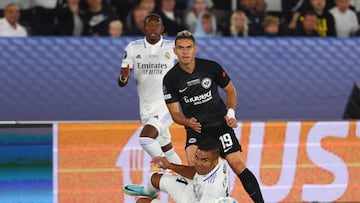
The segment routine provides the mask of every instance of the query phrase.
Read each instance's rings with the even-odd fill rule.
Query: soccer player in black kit
[[[264,202],[258,182],[256,178],[251,171],[247,169],[245,164],[241,157],[241,146],[237,138],[233,129],[237,127],[237,121],[235,117],[235,111],[237,99],[235,89],[230,78],[222,67],[217,62],[198,58],[194,58],[197,51],[194,37],[191,32],[185,30],[178,33],[176,37],[174,51],[178,58],[178,62],[165,76],[163,80],[163,88],[164,96],[167,106],[174,121],[179,124],[184,125],[186,130],[186,154],[189,165],[194,165],[194,155],[197,149],[197,142],[211,136],[219,142],[221,147],[221,156],[225,158],[242,183],[244,188],[254,202]],[[219,94],[218,87],[222,88],[226,95],[226,105]]]

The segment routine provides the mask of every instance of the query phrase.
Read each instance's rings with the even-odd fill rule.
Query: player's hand
[[[153,164],[160,168],[165,169],[169,169],[170,165],[171,165],[169,161],[164,157],[154,157],[151,162]]]
[[[192,117],[189,119],[188,120],[187,126],[193,129],[195,132],[200,133],[201,133],[201,123],[197,121],[197,119],[193,117]]]
[[[120,74],[122,78],[122,80],[125,80],[129,77],[130,73],[130,66],[129,65],[126,67],[122,67],[120,73]]]
[[[231,117],[227,116],[223,117],[225,118],[226,122],[227,125],[232,128],[236,128],[238,124],[237,120],[236,119],[236,118]]]

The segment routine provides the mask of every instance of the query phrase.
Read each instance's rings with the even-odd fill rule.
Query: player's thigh
[[[148,129],[152,128],[151,132],[149,129],[149,133],[147,136],[145,133],[143,128],[143,130],[140,136],[144,136],[151,137],[157,140],[160,144],[160,146],[164,146],[170,143],[171,141],[171,134],[169,128],[173,122],[169,113],[167,112],[162,112],[158,114],[160,115],[150,117],[146,119],[142,119],[144,127],[144,128],[148,127]]]
[[[166,193],[176,202],[181,202],[182,199],[185,194],[185,191],[188,184],[190,184],[190,180],[183,177],[179,175],[175,174],[168,174],[166,173],[161,177],[159,187],[160,185],[160,190]]]

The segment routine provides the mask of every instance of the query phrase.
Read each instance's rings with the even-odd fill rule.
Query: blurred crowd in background
[[[110,36],[114,37],[129,36],[143,36],[142,29],[144,19],[146,15],[153,12],[159,14],[163,19],[165,27],[165,36],[174,36],[179,31],[186,29],[190,30],[196,37],[223,36],[245,37],[250,36],[294,36],[347,37],[360,36],[359,28],[360,10],[360,0],[280,0],[281,9],[277,11],[268,10],[269,3],[276,0],[0,0],[0,36]]]

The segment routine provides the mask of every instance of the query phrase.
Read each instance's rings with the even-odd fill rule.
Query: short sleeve
[[[179,101],[178,96],[176,90],[176,86],[174,84],[174,80],[173,80],[167,75],[166,75],[163,80],[163,91],[164,97],[166,104],[177,102]]]
[[[222,88],[226,87],[230,81],[231,80],[227,73],[220,64],[216,63],[215,64],[214,69],[215,79],[219,86]]]
[[[129,64],[130,69],[134,68],[133,67],[132,52],[132,45],[130,42],[125,48],[123,51],[121,67],[127,67]]]

